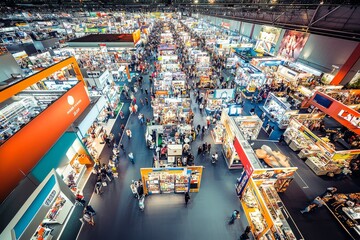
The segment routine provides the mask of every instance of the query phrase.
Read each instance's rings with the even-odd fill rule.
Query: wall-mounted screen
[[[320,105],[326,108],[329,108],[333,102],[333,101],[327,98],[322,96],[323,95],[317,94],[316,94],[314,98],[314,101]]]

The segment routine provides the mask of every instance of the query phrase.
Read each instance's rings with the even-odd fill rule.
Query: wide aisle
[[[102,195],[94,194],[90,202],[97,213],[95,217],[96,226],[84,224],[79,233],[78,239],[142,239],[146,238],[153,239],[215,239],[237,239],[247,224],[244,216],[232,226],[227,223],[233,210],[240,209],[240,203],[235,193],[234,186],[236,178],[240,175],[240,171],[229,171],[221,153],[216,166],[210,163],[210,156],[196,156],[197,147],[202,141],[198,138],[192,145],[193,153],[196,157],[195,165],[205,165],[201,187],[199,193],[192,193],[189,205],[185,207],[183,194],[166,194],[147,196],[145,203],[145,212],[140,212],[138,205],[138,201],[134,198],[130,189],[131,180],[140,179],[140,167],[151,167],[153,152],[146,147],[145,140],[145,126],[139,124],[138,115],[130,115],[126,128],[131,129],[133,136],[131,140],[125,135],[122,140],[127,153],[133,151],[135,158],[135,165],[131,164],[126,155],[121,153],[119,168],[119,178],[108,184]],[[205,125],[205,121],[199,113],[198,107],[192,100],[192,108],[195,113],[195,124]],[[146,118],[152,116],[152,107],[139,105],[139,113],[144,113]],[[205,134],[204,141],[214,144],[208,129]],[[136,99],[144,98],[145,94],[139,91],[136,95]],[[148,86],[148,75],[144,76],[145,90]],[[221,152],[221,145],[213,145],[213,149],[217,148],[218,152]]]

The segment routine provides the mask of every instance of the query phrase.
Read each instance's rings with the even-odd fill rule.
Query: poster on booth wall
[[[292,61],[296,60],[300,55],[300,54],[304,47],[308,39],[310,34],[308,33],[291,30],[286,30],[282,40],[279,48],[278,55],[283,57]]]
[[[141,32],[139,28],[138,30],[137,30],[132,34],[133,36],[133,40],[134,44],[135,44],[139,41],[141,36]]]
[[[236,188],[236,192],[238,197],[241,197],[246,185],[247,185],[247,183],[249,179],[248,174],[247,176],[246,171],[243,171],[239,179],[240,179],[237,184]]]

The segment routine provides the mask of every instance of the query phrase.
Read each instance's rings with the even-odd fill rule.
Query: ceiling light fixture
[[[322,1],[324,0],[320,1],[320,5],[324,4],[324,1]]]

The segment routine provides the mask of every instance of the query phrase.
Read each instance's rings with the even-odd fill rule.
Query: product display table
[[[318,158],[313,157],[309,157],[305,162],[316,175],[326,175],[328,171],[324,170],[325,165],[321,162],[318,159]]]

